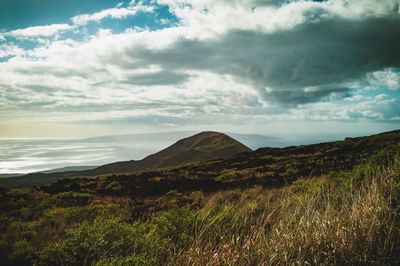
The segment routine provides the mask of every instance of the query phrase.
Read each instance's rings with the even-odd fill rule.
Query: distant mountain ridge
[[[98,166],[68,166],[66,167],[58,168],[42,171],[37,172],[40,173],[57,173],[62,172],[77,171],[81,171],[90,170],[95,168]]]
[[[0,178],[8,178],[21,176],[24,174],[16,173],[10,173],[8,174],[0,174]]]
[[[66,172],[77,171],[81,171],[90,170],[95,168],[99,166],[68,166],[66,167],[56,168],[47,170],[39,171],[31,173],[32,174],[36,174],[43,173],[41,174],[56,173]],[[19,173],[11,173],[7,174],[0,174],[0,178],[5,178],[16,177],[25,175],[27,174]]]

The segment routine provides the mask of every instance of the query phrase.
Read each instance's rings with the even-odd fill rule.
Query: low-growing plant
[[[272,209],[265,207],[265,211],[260,213],[243,213],[243,202],[230,207],[221,207],[205,206],[203,217],[208,217],[200,230],[196,231],[196,241],[182,254],[177,255],[171,265],[316,265],[338,264],[343,265],[363,265],[367,264],[380,265],[396,265],[400,263],[400,222],[399,218],[400,186],[400,160],[396,159],[391,165],[385,168],[367,166],[363,169],[359,168],[333,176],[299,180],[289,187],[281,189],[281,196],[275,203]],[[241,217],[253,217],[238,224],[238,219],[221,219],[221,217],[230,217],[228,213],[234,213]],[[356,179],[360,186],[343,185]],[[260,196],[256,204],[263,205]],[[340,197],[347,199],[338,201]]]

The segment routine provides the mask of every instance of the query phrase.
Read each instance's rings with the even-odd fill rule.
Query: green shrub
[[[87,204],[90,200],[92,200],[94,196],[93,195],[88,193],[70,192],[61,192],[63,193],[59,193],[54,196],[56,198],[58,205],[65,206],[76,206],[83,205]]]
[[[35,250],[31,243],[25,240],[19,240],[14,243],[12,251],[9,255],[9,257],[10,261],[14,264],[21,265],[30,265],[30,263],[34,255],[35,251]]]
[[[215,178],[216,181],[225,181],[233,178],[236,177],[237,173],[238,172],[234,169],[225,169],[220,173],[221,174],[216,177]]]
[[[144,231],[142,226],[135,226],[113,219],[104,220],[96,219],[92,224],[85,222],[78,227],[69,230],[63,239],[54,242],[39,252],[38,257],[37,265],[88,265],[100,260],[107,260],[119,257],[123,257],[142,252],[145,247]]]
[[[106,189],[111,192],[116,193],[120,191],[122,187],[121,186],[119,182],[115,181],[112,182],[108,185]]]
[[[62,239],[52,242],[38,253],[37,265],[89,265],[93,264],[100,265],[133,265],[148,265],[161,264],[166,261],[171,253],[182,249],[191,242],[194,222],[194,213],[185,208],[171,210],[154,217],[150,221],[136,222],[129,224],[116,219],[97,219],[92,223],[85,222],[79,226],[68,231]]]

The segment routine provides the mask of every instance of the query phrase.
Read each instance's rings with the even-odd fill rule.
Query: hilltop
[[[7,265],[218,265],[225,263],[236,265],[295,264],[328,265],[334,264],[347,265],[398,265],[400,261],[400,223],[398,219],[400,196],[400,131],[393,131],[366,137],[349,138],[339,141],[282,148],[262,148],[251,152],[247,147],[220,133],[206,132],[184,139],[165,149],[140,161],[118,163],[97,168],[98,173],[113,171],[109,174],[82,176],[94,171],[70,172],[72,176],[49,185],[32,188],[0,188],[0,264]],[[152,170],[139,171],[139,162],[143,168]]]
[[[227,159],[239,153],[252,151],[251,149],[227,135],[222,133],[206,131],[208,132],[202,132],[180,140],[163,150],[154,154],[148,156],[141,160],[136,160],[119,162],[107,164],[93,169],[81,170],[77,167],[73,168],[64,168],[65,170],[74,169],[73,171],[67,171],[63,172],[57,171],[52,171],[30,174],[12,178],[5,178],[0,180],[0,185],[23,186],[47,184],[61,179],[73,177],[82,177],[113,174],[139,172],[164,169],[199,163],[209,160],[222,159]]]
[[[149,171],[149,170],[170,168],[214,159],[226,159],[238,153],[251,151],[251,149],[249,148],[225,134],[216,132],[203,132],[181,140],[161,151],[148,156],[142,160],[138,161],[119,162],[102,166],[95,169],[94,172],[97,174],[130,172]]]
[[[255,185],[260,185],[268,187],[280,187],[291,183],[300,178],[307,177],[316,177],[335,171],[351,170],[355,166],[366,161],[373,155],[388,149],[397,149],[400,142],[400,131],[393,131],[365,137],[348,138],[344,140],[310,145],[305,145],[282,148],[261,148],[251,152],[243,152],[225,159],[220,159],[172,168],[157,169],[165,161],[169,162],[166,154],[170,154],[170,148],[158,153],[157,157],[149,156],[149,167],[155,166],[152,171],[133,171],[129,173],[116,173],[89,179],[83,177],[72,179],[61,180],[44,189],[49,192],[64,192],[73,187],[78,191],[90,191],[104,195],[110,193],[108,185],[118,183],[118,195],[141,197],[161,195],[171,190],[175,190],[187,192],[200,190],[206,192],[239,187],[249,187]],[[178,146],[195,147],[200,142],[202,148],[208,147],[210,139],[197,137],[182,140],[173,145],[174,149],[183,152]],[[108,168],[96,173],[112,172],[116,165],[112,164],[113,168]],[[115,171],[122,172],[129,172],[125,169]],[[116,193],[115,188],[110,191]],[[156,158],[160,158],[158,163]]]
[[[244,151],[228,157],[231,151],[247,149],[221,134],[208,132],[183,140],[153,156],[149,156],[148,165],[154,170],[69,178],[44,186],[32,188],[0,188],[0,265],[7,265],[266,265],[289,265],[294,263],[301,265],[400,265],[400,223],[398,214],[400,207],[400,131],[393,131],[366,137],[349,138],[340,141],[282,148],[262,148],[255,151]],[[201,152],[205,161],[187,164],[175,155],[189,152],[186,159],[193,161],[193,150]],[[227,158],[208,160],[213,155]],[[179,161],[180,166],[169,168],[171,164]]]

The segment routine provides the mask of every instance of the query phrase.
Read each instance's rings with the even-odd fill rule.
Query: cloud
[[[37,26],[14,30],[6,34],[15,37],[29,37],[44,36],[46,37],[55,35],[63,31],[71,30],[73,28],[71,25],[65,24],[51,24],[53,25]]]
[[[394,70],[400,66],[400,51],[397,46],[400,35],[400,21],[396,1],[349,1],[333,0],[324,2],[298,1],[283,3],[235,1],[184,1],[164,0],[157,3],[167,5],[180,21],[172,27],[153,30],[127,30],[115,35],[110,30],[98,30],[96,34],[81,40],[62,39],[52,40],[0,64],[0,112],[46,112],[46,118],[60,122],[71,121],[75,122],[118,121],[122,123],[177,124],[222,122],[246,124],[249,120],[261,124],[265,121],[333,120],[352,121],[365,119],[377,121],[389,120],[399,114],[398,101],[393,95],[383,97],[365,96],[364,86],[380,86],[394,90],[398,88],[398,73]],[[109,18],[121,18],[130,14],[135,6],[121,6],[81,17],[80,21],[75,17],[77,25]]]
[[[221,74],[230,74],[245,82],[251,83],[266,100],[275,100],[281,103],[301,103],[317,101],[334,92],[344,92],[343,86],[350,81],[363,78],[367,73],[378,71],[383,68],[400,66],[400,51],[397,47],[397,42],[400,38],[400,18],[374,19],[359,21],[350,21],[343,19],[331,19],[318,23],[311,23],[298,26],[292,29],[273,33],[264,33],[240,30],[233,30],[213,40],[194,40],[182,39],[165,49],[155,50],[143,49],[139,53],[135,47],[133,51],[127,49],[121,57],[134,58],[137,66],[158,65],[163,69],[172,69],[176,71],[195,70],[206,70]]]
[[[301,0],[297,1],[277,1],[237,0],[233,1],[219,0],[158,0],[157,3],[162,4],[166,4],[183,25],[190,27],[192,35],[197,38],[214,37],[219,34],[223,34],[231,30],[249,30],[258,32],[271,33],[278,31],[291,29],[302,24],[322,22],[327,19],[337,19],[360,20],[399,15],[399,0],[384,0],[380,1],[370,0],[360,0],[348,1],[344,0],[312,1]]]
[[[140,12],[146,13],[150,13],[154,11],[154,6],[148,6],[139,4],[135,6],[123,7],[118,7],[106,9],[100,11],[96,13],[90,14],[82,14],[71,18],[72,22],[76,25],[85,25],[90,22],[99,22],[106,18],[121,19],[126,18],[129,16],[133,16]]]
[[[125,80],[121,81],[124,83],[130,84],[150,86],[159,85],[175,85],[180,84],[188,80],[189,76],[188,74],[182,73],[177,73],[173,71],[164,70],[158,72],[152,73],[140,74],[136,74],[128,76]]]
[[[400,88],[400,70],[398,69],[389,68],[381,71],[372,72],[367,75],[367,81],[369,85],[374,86],[384,86],[391,90],[399,90]]]
[[[13,56],[17,56],[25,54],[26,51],[23,49],[13,44],[4,44],[0,45],[0,58],[8,57]]]

